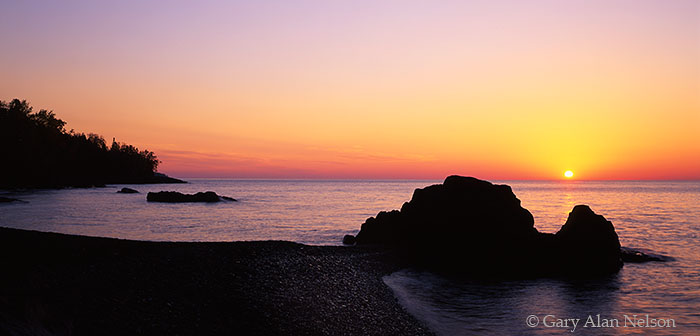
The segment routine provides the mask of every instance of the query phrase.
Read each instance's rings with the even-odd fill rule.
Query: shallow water
[[[570,333],[574,326],[548,327],[543,325],[546,314],[548,323],[561,319],[580,319],[575,334],[617,335],[622,334],[692,335],[700,333],[700,182],[536,182],[508,181],[522,204],[533,213],[537,230],[556,233],[575,204],[588,204],[595,211],[613,222],[623,246],[646,249],[675,257],[675,261],[663,263],[627,264],[618,275],[592,281],[579,282],[562,279],[546,279],[489,283],[455,281],[427,273],[405,270],[385,277],[385,281],[409,311],[438,333],[445,335],[494,334],[523,334],[544,335]],[[289,181],[211,180],[200,179],[189,184],[155,185],[122,185],[91,189],[46,190],[26,192],[0,192],[0,196],[20,198],[29,203],[0,204],[0,226],[87,235],[149,240],[216,241],[281,239],[320,245],[339,245],[343,234],[355,234],[366,218],[382,210],[397,209],[410,198],[413,190],[439,181]],[[241,200],[214,204],[167,204],[146,202],[146,191],[174,190],[189,193],[210,190]],[[644,328],[638,327],[596,328],[583,326],[588,316],[597,319],[597,313],[603,318],[625,323],[624,315],[674,320],[676,328]],[[141,194],[117,194],[116,190],[124,186],[140,190]],[[540,324],[528,328],[526,321],[529,315],[536,315]]]
[[[382,210],[398,207],[410,198],[414,189],[435,182],[427,181],[329,181],[218,180],[196,179],[187,184],[140,185],[116,185],[105,188],[49,190],[4,194],[8,196],[28,201],[29,203],[0,204],[0,224],[9,227],[76,234],[133,239],[163,241],[231,241],[254,240],[287,240],[316,245],[340,245],[343,235],[356,233],[364,220]],[[218,194],[236,198],[240,202],[222,202],[213,204],[195,203],[175,204],[146,202],[146,192],[170,190],[188,193],[211,190]],[[139,190],[140,194],[117,194],[117,190],[124,186]]]

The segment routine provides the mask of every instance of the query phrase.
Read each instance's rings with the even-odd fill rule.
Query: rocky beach
[[[411,199],[398,210],[382,212],[366,220],[357,236],[346,235],[343,240],[348,246],[314,246],[285,241],[198,242],[147,241],[92,237],[6,228],[0,228],[0,267],[5,275],[0,281],[0,333],[15,335],[138,335],[142,334],[193,335],[205,334],[292,335],[423,335],[433,332],[404,309],[418,303],[400,303],[382,278],[403,269],[426,270],[449,276],[461,284],[460,279],[493,282],[521,279],[550,278],[585,281],[605,278],[620,271],[624,263],[676,260],[667,256],[646,253],[621,246],[613,224],[584,205],[575,205],[558,233],[541,233],[535,228],[532,214],[522,206],[510,187],[468,177],[450,176],[443,183],[416,189]],[[205,203],[223,198],[213,192],[191,194],[149,192],[147,196],[175,196],[186,201],[202,196]],[[430,292],[431,284],[417,290]]]
[[[4,275],[0,278],[0,334],[16,335],[201,335],[205,334],[294,335],[388,334],[421,335],[431,333],[404,311],[380,277],[401,268],[401,262],[385,250],[372,247],[311,246],[279,241],[208,243],[150,242],[89,237],[0,228],[0,267]]]

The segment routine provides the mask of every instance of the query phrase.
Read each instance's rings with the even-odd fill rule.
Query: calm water
[[[588,204],[595,211],[613,222],[623,246],[645,249],[675,257],[675,261],[664,263],[627,264],[619,274],[606,278],[582,282],[563,279],[546,279],[487,283],[458,281],[411,270],[400,271],[384,278],[407,310],[439,334],[448,335],[491,334],[495,335],[522,334],[542,335],[571,334],[573,322],[561,327],[542,325],[547,314],[547,325],[557,325],[557,319],[580,319],[574,334],[615,335],[619,334],[694,335],[700,333],[700,182],[509,182],[522,204],[534,214],[537,230],[556,233],[575,204]],[[95,189],[53,190],[0,194],[25,200],[30,203],[0,204],[0,226],[88,235],[150,240],[215,241],[279,239],[311,244],[338,245],[343,234],[355,234],[363,221],[381,210],[397,209],[410,198],[413,190],[438,181],[262,181],[240,180],[193,180],[191,184],[134,186],[142,194],[117,194],[116,189],[126,185]],[[162,204],[145,202],[145,192],[171,190],[190,193],[208,190],[239,199],[239,203],[199,204]],[[645,328],[632,326],[625,316],[632,317],[643,318],[674,319],[675,328]],[[598,326],[597,314],[618,328],[593,328],[590,323],[584,327],[589,315]],[[540,322],[536,327],[528,327],[525,320],[534,314]]]

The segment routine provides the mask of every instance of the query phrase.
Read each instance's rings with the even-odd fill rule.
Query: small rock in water
[[[212,191],[202,192],[198,192],[195,194],[185,194],[173,191],[162,191],[160,192],[149,192],[147,195],[147,201],[152,202],[182,203],[185,202],[203,202],[208,203],[219,202],[223,200],[236,201],[235,199],[228,197],[221,197]]]
[[[139,193],[139,191],[129,188],[125,187],[120,190],[116,192],[119,193],[128,193],[130,194],[135,193]]]

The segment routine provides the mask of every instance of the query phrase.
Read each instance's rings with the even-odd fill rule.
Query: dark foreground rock
[[[622,266],[619,238],[615,231],[613,224],[602,216],[595,214],[587,205],[576,205],[570,213],[566,222],[554,236],[555,248],[551,249],[551,253],[556,255],[559,261],[566,264],[565,268],[570,272],[579,273],[593,272],[598,273],[610,273],[618,271]]]
[[[344,245],[354,245],[356,242],[356,240],[355,236],[351,235],[345,235],[342,242],[343,242]]]
[[[418,265],[445,272],[484,276],[501,276],[524,277],[560,275],[597,275],[617,272],[622,266],[619,240],[612,224],[603,217],[594,213],[588,206],[578,205],[572,210],[566,223],[557,234],[540,233],[534,227],[534,220],[530,212],[522,207],[519,200],[508,185],[497,185],[470,177],[450,176],[441,184],[415,190],[412,199],[401,207],[401,211],[381,212],[375,217],[366,220],[356,238],[357,245],[376,244],[390,246]]]
[[[149,192],[147,195],[147,201],[152,202],[182,203],[187,202],[204,202],[206,203],[219,202],[223,200],[228,201],[238,201],[230,197],[216,195],[216,193],[211,191],[203,192],[199,192],[195,194],[187,194],[171,191],[162,191],[160,192]]]
[[[139,191],[129,188],[125,187],[116,192],[119,193],[123,193],[130,194],[139,193]]]
[[[86,237],[0,228],[0,270],[0,334],[19,335],[424,335],[430,333],[400,307],[389,288],[382,282],[381,277],[403,267],[401,261],[384,249],[372,247],[319,247],[278,241],[222,243],[190,243],[148,242]]]

